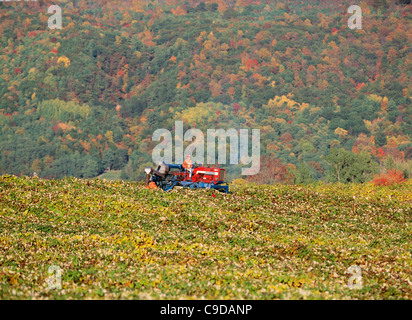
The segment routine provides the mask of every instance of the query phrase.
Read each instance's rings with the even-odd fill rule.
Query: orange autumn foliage
[[[172,8],[171,10],[172,14],[179,16],[186,15],[187,13],[187,11],[185,10],[180,6],[175,9]]]
[[[384,173],[380,175],[376,175],[374,179],[373,178],[373,183],[377,186],[386,186],[390,185],[397,184],[404,182],[405,180],[404,176],[402,172],[394,169],[390,169],[387,173]]]

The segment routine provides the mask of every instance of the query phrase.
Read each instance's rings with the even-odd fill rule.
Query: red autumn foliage
[[[253,59],[248,59],[245,64],[247,69],[252,69],[250,68],[259,66],[259,64],[257,60]]]
[[[382,148],[381,146],[378,150],[378,155],[377,153],[378,158],[381,158],[385,156],[385,153],[383,149]]]
[[[293,184],[294,178],[294,171],[296,171],[296,166],[295,166],[292,164],[288,164],[283,166],[279,169],[277,176],[277,178],[280,183]]]
[[[235,111],[235,115],[241,108],[241,106],[237,103],[233,103],[233,107]]]
[[[377,176],[373,179],[373,183],[377,186],[386,186],[390,185],[397,184],[404,182],[405,180],[404,176],[402,172],[394,169],[390,169],[387,173],[384,173],[378,176]]]
[[[366,83],[359,83],[356,87],[357,90],[359,90],[366,85],[364,84]]]
[[[278,182],[276,178],[278,172],[281,166],[283,165],[280,159],[274,158],[266,155],[262,155],[260,162],[261,162],[260,166],[260,170],[258,174],[249,176],[246,177],[246,180],[253,183],[262,184],[268,184]]]
[[[293,136],[288,132],[286,132],[282,134],[279,138],[283,143],[287,143],[291,141],[292,139],[293,141]]]
[[[282,183],[283,184],[292,184],[294,180],[294,172],[296,171],[296,167],[292,164],[288,164],[284,165],[280,159],[274,158],[270,156],[264,155],[260,159],[261,161],[260,170],[258,174],[251,176],[247,176],[246,180],[253,183],[262,184]]]
[[[53,132],[56,134],[57,134],[60,128],[58,125],[54,125],[52,128]]]
[[[312,167],[313,169],[322,174],[323,174],[324,171],[322,166],[319,162],[313,161],[308,161],[308,165]]]

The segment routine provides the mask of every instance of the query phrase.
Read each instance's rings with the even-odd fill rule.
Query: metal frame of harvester
[[[225,169],[215,167],[214,165],[211,167],[199,165],[193,165],[191,172],[179,164],[166,164],[169,168],[169,172],[165,175],[160,175],[151,168],[146,168],[146,174],[150,176],[150,181],[154,182],[158,188],[160,188],[165,191],[169,191],[176,187],[187,187],[191,189],[215,189],[229,194],[229,189],[228,182],[225,181]]]

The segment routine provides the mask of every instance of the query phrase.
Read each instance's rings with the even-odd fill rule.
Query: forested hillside
[[[65,1],[59,3],[63,16],[63,29],[49,29],[47,9],[53,2],[0,2],[0,174],[32,175],[34,171],[43,179],[70,176],[90,178],[101,174],[106,169],[121,170],[123,179],[140,179],[145,166],[152,165],[151,153],[157,142],[152,141],[153,131],[162,128],[172,131],[176,120],[182,120],[186,129],[196,127],[205,132],[209,128],[261,129],[261,173],[247,178],[258,183],[299,183],[320,180],[350,182],[370,181],[377,174],[410,178],[412,169],[412,100],[411,5],[406,1],[361,1],[362,29],[351,30],[347,23],[350,15],[347,11],[352,2],[336,0],[284,1],[219,0],[201,1],[188,0],[140,1]],[[238,177],[238,168],[229,167],[229,178]]]

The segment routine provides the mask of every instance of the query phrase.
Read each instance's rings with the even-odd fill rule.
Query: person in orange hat
[[[189,176],[190,178],[192,174],[192,170],[193,164],[191,158],[190,154],[189,156],[188,154],[185,161],[184,159],[183,166],[183,168],[188,171],[190,172]]]
[[[146,189],[156,189],[157,187],[156,183],[155,182],[151,182],[147,185],[149,186],[146,186]]]

